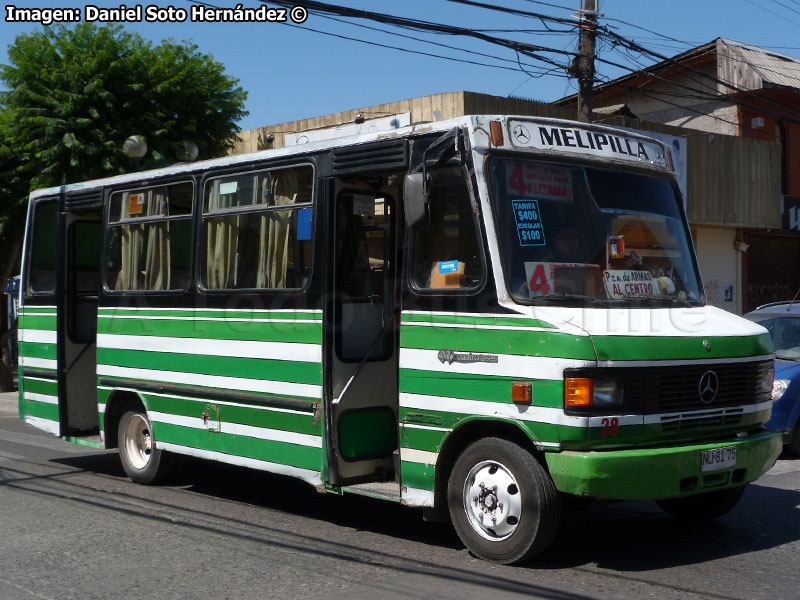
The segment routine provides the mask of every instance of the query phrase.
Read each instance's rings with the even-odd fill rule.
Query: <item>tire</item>
[[[698,523],[710,521],[728,513],[737,505],[743,494],[746,486],[738,487],[685,497],[660,500],[656,502],[661,509],[675,519],[690,523]]]
[[[120,457],[124,470],[133,482],[146,485],[158,483],[166,478],[170,472],[171,456],[157,448],[150,422],[145,412],[139,408],[125,411],[120,420],[118,430],[118,444]]]
[[[514,443],[501,438],[484,438],[468,446],[458,458],[449,477],[447,494],[450,516],[459,537],[469,550],[479,558],[503,564],[519,563],[531,558],[545,550],[555,538],[560,522],[560,501],[555,485],[547,472],[530,452]]]
[[[796,422],[792,432],[792,436],[789,442],[785,445],[785,449],[790,456],[796,457],[800,457],[800,421]]]

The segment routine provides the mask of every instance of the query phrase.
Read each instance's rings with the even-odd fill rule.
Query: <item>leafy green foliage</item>
[[[0,65],[0,77],[9,91],[0,94],[0,129],[0,188],[28,180],[30,190],[169,164],[180,160],[185,139],[198,145],[201,159],[221,155],[232,145],[239,119],[247,114],[243,109],[246,94],[235,79],[224,73],[224,66],[199,51],[195,45],[168,40],[156,45],[118,26],[98,27],[87,22],[74,27],[50,26],[37,33],[18,36],[9,49],[9,65]],[[135,162],[122,151],[123,140],[132,135],[142,135],[150,148],[146,157]],[[5,161],[4,151],[14,159]]]

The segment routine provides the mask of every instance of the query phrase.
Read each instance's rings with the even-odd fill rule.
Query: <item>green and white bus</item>
[[[770,468],[780,451],[780,436],[763,428],[771,413],[772,345],[764,328],[706,304],[669,148],[655,139],[609,127],[527,117],[470,116],[376,133],[211,160],[36,191],[30,197],[20,295],[19,348],[19,413],[27,423],[75,443],[117,449],[130,479],[146,484],[162,480],[177,455],[188,455],[300,478],[323,492],[363,494],[425,509],[429,518],[449,516],[465,545],[477,556],[502,563],[519,562],[545,550],[558,531],[563,494],[609,500],[654,499],[674,517],[711,519],[733,508],[746,486]]]

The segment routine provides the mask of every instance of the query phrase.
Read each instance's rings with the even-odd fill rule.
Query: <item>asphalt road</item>
[[[181,480],[170,486],[144,487],[127,481],[115,451],[98,451],[64,442],[31,428],[16,417],[16,397],[0,393],[0,599],[135,598],[338,598],[351,600],[385,598],[497,599],[526,597],[565,600],[587,598],[800,599],[800,460],[783,460],[748,490],[739,506],[720,521],[697,529],[678,526],[651,503],[568,506],[557,543],[535,563],[524,567],[495,566],[473,558],[461,545],[450,525],[425,523],[418,511],[363,497],[323,495],[291,479],[199,461],[187,461]]]

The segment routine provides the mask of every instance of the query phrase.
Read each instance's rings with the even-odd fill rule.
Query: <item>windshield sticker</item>
[[[572,202],[572,184],[571,173],[569,169],[547,164],[520,161],[507,163],[506,167],[507,189],[522,197],[564,202]]]
[[[129,215],[142,215],[144,206],[144,193],[131,193],[129,196],[129,202],[128,211]]]
[[[535,200],[512,200],[512,204],[515,222],[520,246],[544,246],[546,243],[538,202]]]
[[[619,259],[624,258],[624,251],[625,249],[624,236],[609,236],[609,258],[615,259]]]
[[[662,289],[657,279],[653,277],[649,271],[629,270],[606,270],[603,275],[603,280],[608,297],[615,299],[638,297],[654,297],[662,294]]]
[[[550,262],[524,262],[529,295],[531,297],[543,296],[557,294],[572,294],[583,295],[586,281],[587,269],[599,269],[599,265],[582,263]]]
[[[450,273],[454,273],[458,272],[458,262],[460,261],[454,260],[449,261],[440,261],[438,264],[438,269],[439,273],[445,274]]]
[[[297,227],[296,238],[298,241],[309,240],[311,239],[312,227],[312,208],[305,208],[297,211]]]

